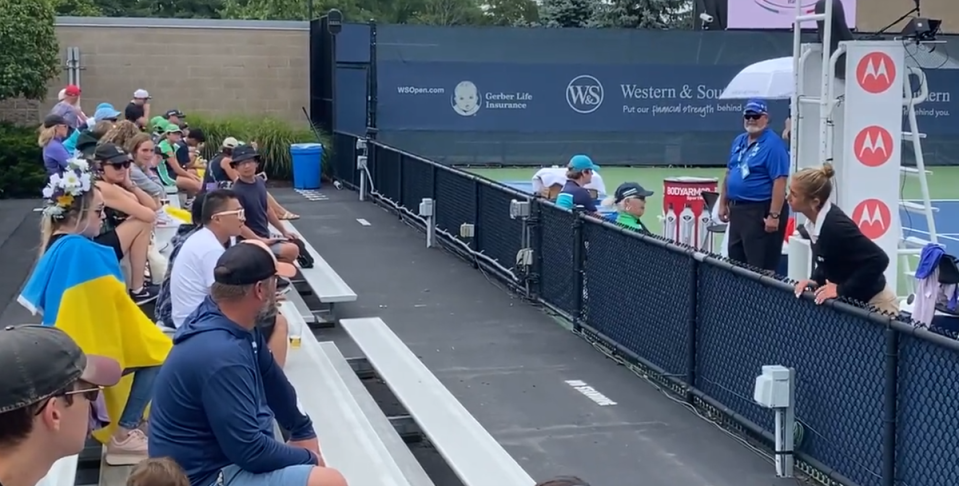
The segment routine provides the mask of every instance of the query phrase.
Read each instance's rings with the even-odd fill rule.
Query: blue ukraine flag
[[[58,327],[71,336],[85,353],[109,357],[117,360],[123,370],[162,365],[173,343],[143,312],[129,296],[120,266],[112,249],[79,235],[68,235],[60,238],[44,253],[35,267],[18,301],[33,313],[43,315],[43,325]],[[128,374],[119,384],[104,391],[104,396],[112,426],[93,434],[102,442],[106,442],[112,434],[129,395],[133,374]]]

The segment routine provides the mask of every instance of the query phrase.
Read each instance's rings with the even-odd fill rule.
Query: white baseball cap
[[[228,137],[223,140],[223,141],[221,145],[223,148],[231,148],[229,149],[236,148],[239,144],[240,146],[240,142],[238,142],[236,138],[232,137]]]
[[[58,94],[58,99],[59,101],[63,101],[65,99],[66,95],[66,91],[65,89],[61,89]]]
[[[150,97],[149,92],[143,89],[137,89],[134,93],[133,97],[135,98],[133,99],[149,99]]]

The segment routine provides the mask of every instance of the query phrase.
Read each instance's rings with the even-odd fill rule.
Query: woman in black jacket
[[[807,288],[815,288],[816,303],[821,304],[827,300],[842,297],[868,304],[879,310],[891,313],[898,313],[898,300],[894,291],[888,287],[884,275],[890,259],[879,246],[863,234],[855,223],[838,207],[829,202],[834,171],[831,165],[825,165],[819,168],[808,168],[795,173],[791,180],[788,201],[793,211],[806,215],[805,229],[810,239],[815,267],[810,279],[799,282],[794,289],[798,297]]]

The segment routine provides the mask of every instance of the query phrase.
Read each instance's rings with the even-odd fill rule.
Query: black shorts
[[[101,234],[94,238],[94,241],[105,246],[111,247],[114,251],[119,262],[124,256],[123,250],[118,235],[115,230],[112,230]]]

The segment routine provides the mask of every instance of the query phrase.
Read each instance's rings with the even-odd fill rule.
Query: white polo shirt
[[[209,294],[210,288],[214,281],[214,271],[217,260],[224,253],[225,249],[213,232],[206,228],[202,228],[188,238],[182,245],[173,264],[170,279],[170,296],[172,308],[171,313],[174,326],[178,328],[185,320],[202,302]]]

